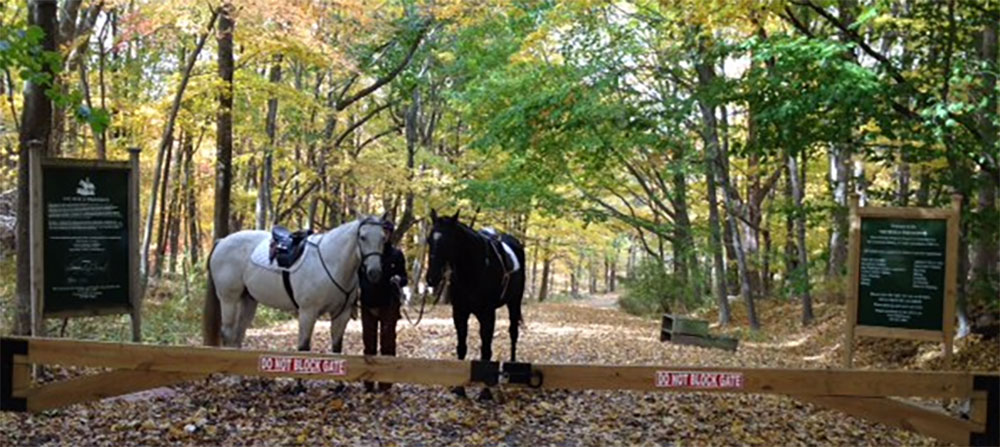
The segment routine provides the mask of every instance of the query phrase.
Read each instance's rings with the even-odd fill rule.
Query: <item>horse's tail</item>
[[[207,281],[206,293],[203,312],[203,343],[207,346],[219,346],[221,343],[221,305],[216,290],[211,270],[211,258],[217,245],[216,241],[207,259],[206,275]]]
[[[512,325],[516,324],[520,327],[524,327],[524,320],[521,308],[526,280],[526,258],[523,246],[517,238],[511,235],[506,235],[507,242],[514,251],[520,265],[520,269],[512,275],[510,279],[514,284],[507,285],[514,288],[510,291],[512,295],[508,297],[508,302],[517,307],[508,307],[509,313],[518,321],[511,321]]]

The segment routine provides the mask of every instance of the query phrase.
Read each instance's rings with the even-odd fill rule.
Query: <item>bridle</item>
[[[368,217],[359,223],[356,233],[355,239],[357,242],[358,252],[361,259],[361,264],[363,265],[366,259],[371,256],[377,256],[381,254],[381,250],[365,253],[363,251],[360,243],[361,231],[364,226],[369,225],[377,225],[381,227],[382,223],[380,219]]]
[[[434,286],[434,299],[432,303],[432,311],[438,304],[443,294],[443,291],[450,286],[451,268],[446,264],[443,268],[442,277],[439,282],[439,287]],[[412,321],[405,308],[401,308],[403,314],[412,327],[415,327],[419,324],[423,317],[427,300],[425,294],[421,294],[421,307],[416,322]],[[429,270],[431,264],[430,259],[430,252],[429,248],[430,244],[428,241],[427,260],[427,265]],[[402,295],[402,288],[397,285],[401,297]]]

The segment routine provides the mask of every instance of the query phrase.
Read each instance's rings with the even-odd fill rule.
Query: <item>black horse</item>
[[[521,243],[511,235],[501,233],[493,235],[477,232],[458,220],[459,212],[452,216],[439,217],[433,209],[431,213],[433,227],[428,237],[429,251],[429,266],[427,272],[427,284],[437,289],[441,284],[446,266],[450,271],[448,294],[453,308],[453,317],[458,339],[457,358],[464,361],[467,351],[468,318],[470,314],[475,315],[480,324],[481,350],[481,359],[488,362],[492,356],[492,342],[496,318],[496,309],[504,305],[508,308],[510,323],[509,332],[511,339],[511,362],[516,361],[516,347],[522,315],[521,309],[525,280],[525,255]],[[515,254],[519,268],[513,272],[514,264],[500,241],[506,244]],[[488,398],[492,395],[486,388],[481,397]],[[463,388],[456,388],[457,394],[464,395]]]

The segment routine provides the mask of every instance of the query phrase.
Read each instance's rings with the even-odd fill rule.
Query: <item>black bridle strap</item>
[[[318,241],[308,240],[307,238],[307,244],[311,245],[315,248],[321,264],[328,277],[341,293],[345,294],[345,307],[347,299],[356,290],[356,286],[349,291],[342,286],[334,277],[327,266],[320,250],[320,244],[327,233],[325,233],[320,236]],[[367,218],[359,224],[355,239],[359,239],[361,228],[366,225],[380,225],[380,223]],[[365,254],[361,252],[360,245],[359,243],[358,247],[362,264],[367,257],[381,254],[378,252],[374,252]],[[342,308],[337,314],[337,315],[344,310]]]
[[[320,237],[318,242],[312,240],[308,240],[307,243],[315,248],[321,264],[328,277],[337,288],[342,293],[347,297],[354,291],[353,287],[350,292],[344,288],[334,277],[328,268],[322,255],[322,251],[320,249],[320,245],[326,233],[320,236]]]

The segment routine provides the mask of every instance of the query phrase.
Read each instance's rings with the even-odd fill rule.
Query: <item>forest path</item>
[[[751,395],[648,393],[617,391],[538,391],[509,388],[501,391],[503,403],[457,398],[445,388],[402,384],[385,393],[369,394],[354,382],[339,392],[330,381],[306,381],[306,393],[291,394],[292,382],[215,376],[174,387],[175,392],[139,399],[116,399],[83,404],[35,415],[0,413],[0,445],[299,445],[487,445],[491,446],[536,445],[576,446],[607,445],[853,445],[931,445],[933,440],[775,396]],[[528,362],[797,367],[823,367],[806,359],[794,349],[768,343],[742,343],[737,353],[660,343],[657,336],[658,321],[634,317],[612,308],[612,297],[604,296],[578,301],[526,305],[518,360]],[[445,359],[454,358],[455,338],[450,306],[440,305],[429,310],[418,327],[400,320],[398,351],[401,356]],[[297,324],[292,320],[269,327],[249,331],[247,348],[293,350]],[[493,359],[507,359],[509,350],[506,310],[499,310]],[[352,320],[345,338],[345,353],[361,353],[360,323]],[[329,322],[317,323],[312,350],[329,351]],[[470,320],[469,358],[479,358],[478,323]]]

